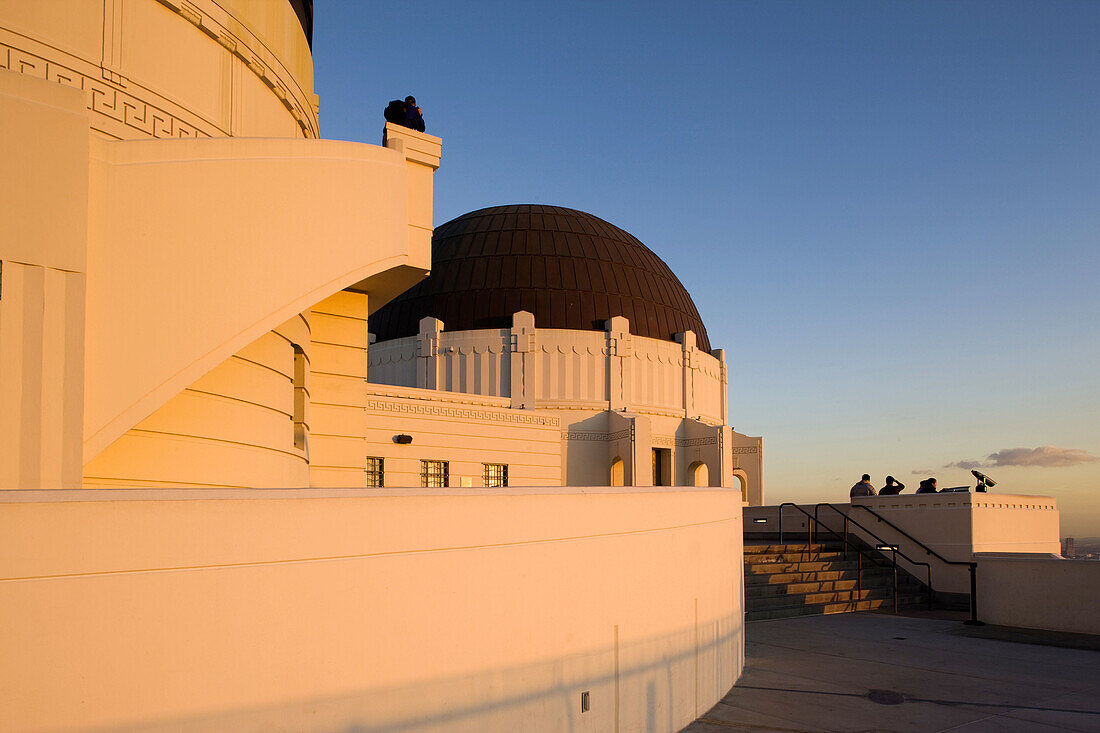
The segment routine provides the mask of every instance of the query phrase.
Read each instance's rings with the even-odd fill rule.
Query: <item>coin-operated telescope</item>
[[[974,490],[976,492],[986,492],[988,487],[994,487],[997,483],[987,476],[976,470],[972,470],[971,472],[977,480],[977,484]]]

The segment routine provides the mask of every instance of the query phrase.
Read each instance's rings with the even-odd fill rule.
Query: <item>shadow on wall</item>
[[[740,616],[701,621],[696,627],[619,646],[617,626],[609,629],[609,646],[567,658],[441,679],[416,681],[414,685],[351,692],[343,696],[299,701],[265,708],[227,711],[199,718],[163,719],[114,730],[131,733],[171,730],[177,733],[209,733],[224,731],[306,730],[345,733],[419,733],[444,729],[468,731],[496,730],[643,731],[650,733],[678,730],[710,709],[733,686],[744,664],[743,621]],[[582,712],[582,692],[589,692],[590,710]]]

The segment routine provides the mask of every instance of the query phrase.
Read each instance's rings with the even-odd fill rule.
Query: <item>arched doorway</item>
[[[748,485],[747,474],[741,469],[734,469],[733,474],[735,479],[739,482],[739,486],[742,496],[743,501],[748,501]]]
[[[705,487],[709,486],[709,469],[706,463],[702,461],[698,461],[691,464],[688,469],[688,475],[692,486],[699,487]]]
[[[613,459],[610,468],[610,486],[624,486],[624,462],[619,456]]]

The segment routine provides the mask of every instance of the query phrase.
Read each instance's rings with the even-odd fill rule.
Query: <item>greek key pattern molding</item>
[[[427,415],[431,416],[481,420],[508,423],[548,426],[557,427],[560,423],[559,418],[546,416],[516,414],[512,412],[497,412],[449,407],[411,404],[385,401],[367,400],[365,409],[394,413]]]
[[[612,433],[591,432],[569,431],[562,431],[562,439],[573,441],[585,441],[608,442],[619,440],[630,437],[630,430],[626,429]]]
[[[210,133],[166,111],[69,66],[0,41],[0,68],[76,88],[85,92],[88,98],[88,109],[147,135],[158,138],[211,137]],[[93,119],[92,127],[98,129]]]
[[[653,445],[657,445],[675,447],[691,447],[716,444],[717,440],[716,436],[710,436],[695,438],[679,438],[672,436],[663,436],[655,435],[651,437]]]
[[[610,437],[606,433],[577,432],[563,431],[561,435],[563,440],[576,441],[592,441],[594,442],[609,441]]]
[[[734,455],[755,454],[759,452],[759,446],[732,446],[732,454]]]

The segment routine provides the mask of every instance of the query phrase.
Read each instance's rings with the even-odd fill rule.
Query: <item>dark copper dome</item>
[[[694,330],[699,348],[710,351],[709,337],[692,299],[670,268],[634,236],[592,215],[567,208],[538,205],[511,205],[487,208],[465,214],[436,228],[432,242],[432,270],[430,276],[371,315],[368,325],[379,341],[417,334],[419,320],[428,315],[442,320],[447,331],[511,327],[513,313],[522,310],[533,312],[538,328],[604,330],[604,321],[614,316],[628,317],[632,334],[672,341],[674,333]]]

